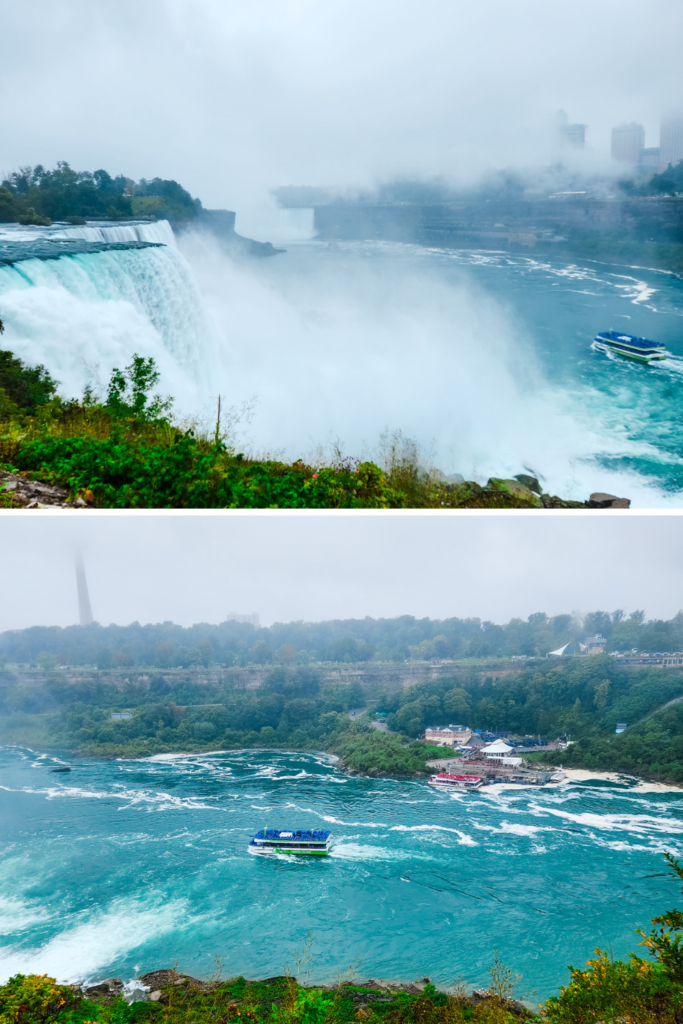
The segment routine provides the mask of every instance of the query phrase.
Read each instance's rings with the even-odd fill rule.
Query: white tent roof
[[[561,656],[565,650],[569,645],[569,643],[567,643],[561,648],[551,652],[549,652],[549,655],[552,655]]]
[[[499,739],[482,748],[482,753],[506,753],[514,748],[500,739]]]

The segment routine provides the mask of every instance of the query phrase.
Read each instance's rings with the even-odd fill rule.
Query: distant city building
[[[586,125],[577,123],[575,124],[568,124],[561,127],[560,132],[563,141],[568,145],[574,148],[585,148],[585,143]]]
[[[643,126],[634,122],[627,124],[622,124],[612,129],[611,155],[613,159],[634,165],[638,165],[641,161],[641,155],[644,148],[645,132]]]
[[[454,747],[463,744],[467,744],[472,736],[472,732],[469,728],[459,725],[450,725],[447,727],[430,727],[425,730],[425,740],[440,745]]]
[[[660,136],[660,166],[666,168],[670,164],[675,165],[683,159],[683,108],[669,112],[662,117]]]
[[[256,628],[259,628],[260,622],[258,613],[243,614],[239,614],[235,612],[231,612],[226,616],[226,621],[235,621],[241,623],[247,623],[252,625]]]
[[[556,116],[556,123],[561,142],[565,145],[575,148],[585,148],[586,125],[577,123],[569,124],[568,115],[561,109]]]
[[[660,164],[660,147],[650,147],[642,150],[640,162],[641,166],[658,168]]]

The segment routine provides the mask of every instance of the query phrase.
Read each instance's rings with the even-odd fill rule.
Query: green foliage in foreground
[[[0,1024],[154,1024],[251,1024],[343,1024],[360,1021],[369,1024],[449,1024],[512,1024],[520,1019],[507,1010],[507,998],[493,992],[486,1002],[476,1006],[459,992],[450,997],[428,984],[420,996],[401,992],[392,993],[346,983],[330,988],[319,988],[301,984],[288,975],[256,983],[240,977],[197,985],[188,979],[184,984],[163,986],[161,1001],[128,1004],[120,997],[108,1002],[88,999],[47,977],[16,975],[6,986],[0,986]],[[28,999],[36,989],[64,991],[71,1003],[55,1017],[45,1016],[40,1006]],[[16,1000],[25,994],[27,1002],[17,1011]]]
[[[9,353],[2,353],[10,370],[22,379],[35,378],[34,388],[42,387],[40,402],[18,401],[14,392],[0,390],[0,468],[30,474],[38,479],[69,488],[72,499],[80,494],[93,506],[113,508],[345,508],[466,507],[517,508],[538,507],[541,501],[531,492],[521,488],[516,481],[489,481],[486,490],[473,481],[454,485],[442,481],[439,474],[420,471],[413,449],[400,453],[394,448],[386,471],[373,463],[339,458],[333,466],[312,467],[299,460],[290,465],[278,461],[246,459],[222,439],[218,421],[213,439],[197,437],[192,429],[184,430],[172,425],[168,417],[173,399],[150,394],[160,377],[153,360],[135,355],[126,370],[113,369],[105,401],[96,401],[88,390],[82,401],[64,402],[54,395],[55,385],[41,366],[31,371]]]

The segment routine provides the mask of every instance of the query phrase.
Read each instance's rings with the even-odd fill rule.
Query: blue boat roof
[[[615,331],[607,331],[598,333],[595,340],[608,340],[614,342],[622,342],[642,349],[664,348],[664,344],[660,343],[644,338],[625,334]]]
[[[327,840],[331,833],[325,830],[284,830],[262,829],[255,834],[254,839],[267,839],[271,840],[286,839],[306,841],[314,841],[323,842]]]

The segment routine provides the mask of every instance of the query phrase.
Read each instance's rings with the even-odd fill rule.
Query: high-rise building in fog
[[[665,168],[670,164],[675,165],[683,159],[683,107],[669,112],[662,116],[660,138],[660,166]]]
[[[632,122],[628,124],[622,124],[612,129],[611,154],[613,159],[636,166],[641,163],[641,158],[644,147],[645,135],[644,127],[638,123]]]
[[[252,625],[257,629],[260,625],[259,616],[256,612],[248,614],[239,614],[231,611],[226,617],[226,621],[234,621],[242,623],[247,623]]]
[[[573,148],[585,148],[586,125],[575,123],[569,123],[568,116],[565,111],[559,110],[555,118],[555,122],[560,141],[565,146],[569,146]]]
[[[86,575],[82,556],[79,551],[75,557],[75,563],[77,587],[79,611],[79,621],[81,626],[92,624],[93,619],[89,596]]]

